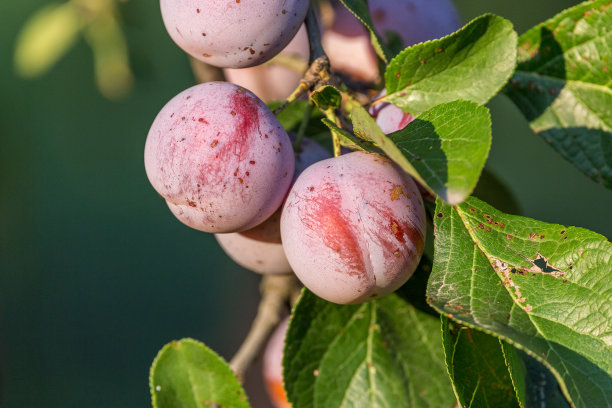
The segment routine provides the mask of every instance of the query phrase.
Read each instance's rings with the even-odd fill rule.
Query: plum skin
[[[161,110],[155,119],[148,134],[145,146],[145,169],[152,186],[166,200],[169,207],[178,219],[190,227],[207,232],[235,232],[250,229],[267,219],[281,204],[291,183],[294,169],[294,155],[289,138],[277,119],[261,100],[244,88],[225,82],[209,82],[189,88],[171,99]]]
[[[404,128],[416,118],[409,113],[403,112],[400,108],[388,102],[382,102],[370,107],[369,112],[376,121],[378,125],[385,134],[389,134]],[[378,99],[386,94],[386,89],[384,89],[373,99]]]
[[[331,157],[331,154],[323,147],[314,140],[304,137],[301,142],[299,149],[295,154],[295,169],[293,181],[307,168],[311,165],[317,162]],[[282,206],[268,219],[254,228],[240,232],[240,234],[252,239],[267,242],[281,244],[280,223]],[[289,131],[289,136],[292,142],[296,139],[296,135]]]
[[[276,101],[283,100],[293,92],[299,84],[302,77],[301,73],[287,66],[275,63],[274,59],[267,64],[246,68],[239,69],[227,68],[223,70],[226,80],[249,89],[265,102]],[[308,36],[304,24],[300,29],[293,39],[279,54],[279,56],[285,56],[297,59],[304,62],[304,66],[308,62],[310,53],[309,48]]]
[[[339,304],[350,304],[361,303],[394,291],[407,281],[415,270],[423,252],[426,228],[426,218],[422,199],[412,178],[400,169],[389,159],[381,155],[361,152],[353,152],[339,157],[321,161],[311,166],[302,173],[293,186],[285,202],[281,219],[281,236],[286,255],[296,275],[307,288],[320,297]]]
[[[286,335],[289,325],[289,316],[280,323],[271,336],[266,346],[263,357],[263,374],[265,382],[266,390],[273,404],[277,408],[291,408],[291,404],[288,402],[283,385],[283,379],[282,374],[283,370],[282,363],[284,347]]]
[[[222,67],[241,68],[259,65],[275,56],[292,40],[306,17],[309,0],[268,0],[264,2],[258,1],[216,0],[160,0],[161,13],[167,31],[177,45],[192,56],[211,65]]]
[[[387,31],[392,31],[399,35],[404,47],[445,36],[455,31],[461,27],[461,20],[451,0],[368,0],[368,6],[374,27],[378,34],[384,38]],[[364,81],[376,81],[378,77],[378,63],[375,51],[371,45],[369,34],[361,22],[343,7],[339,5],[335,11],[334,21],[331,27],[323,33],[322,42],[333,68],[356,79]]]
[[[230,233],[228,234],[215,234],[215,238],[228,256],[234,261],[245,268],[260,274],[284,274],[291,273],[292,269],[287,260],[281,244],[261,241],[249,238],[239,233]]]

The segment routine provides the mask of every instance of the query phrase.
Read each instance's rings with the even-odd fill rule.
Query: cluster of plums
[[[303,23],[309,4],[309,0],[161,0],[162,17],[170,36],[184,50],[197,59],[224,69],[225,77],[232,82],[212,82],[200,84],[183,91],[169,101],[158,114],[150,128],[145,147],[145,168],[150,182],[179,220],[197,230],[214,233],[221,247],[239,264],[258,273],[295,273],[302,283],[317,295],[332,302],[347,304],[364,302],[391,292],[400,287],[414,272],[423,251],[426,223],[422,200],[414,181],[385,156],[355,151],[332,159],[328,151],[306,137],[298,146],[262,100],[284,99],[297,85],[302,74],[289,64],[273,64],[280,56],[306,64],[309,54],[308,38]],[[368,4],[375,27],[379,33],[395,32],[406,46],[448,34],[459,27],[459,20],[450,0],[370,0]],[[378,63],[367,32],[359,21],[336,1],[330,9],[333,17],[322,29],[321,38],[334,70],[361,81],[377,81]],[[400,129],[414,118],[394,105],[376,105],[369,111],[386,134]]]

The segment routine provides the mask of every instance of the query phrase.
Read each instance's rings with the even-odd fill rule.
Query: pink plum
[[[235,232],[250,229],[262,222],[274,213],[281,204],[291,183],[294,169],[294,155],[289,138],[277,119],[261,100],[244,88],[225,82],[209,82],[192,87],[182,92],[168,102],[157,115],[150,129],[145,146],[145,167],[148,178],[155,189],[166,201],[172,212],[186,225],[205,232]]]
[[[287,316],[279,325],[273,333],[269,340],[264,352],[263,361],[263,372],[266,389],[271,400],[276,408],[291,408],[291,404],[288,402],[283,385],[283,379],[282,375],[283,371],[282,365],[283,353],[285,339],[289,324],[289,319]]]
[[[456,9],[451,0],[368,0],[368,6],[375,30],[385,39],[387,31],[392,31],[399,35],[404,47],[445,36],[459,29],[462,24]],[[343,6],[337,6],[335,12],[334,21],[330,29],[325,31],[323,37],[323,45],[329,57],[333,68],[358,80],[369,81],[375,81],[378,77],[378,64],[375,52],[370,42],[370,37],[368,32],[360,21]]]
[[[360,303],[389,293],[400,287],[415,271],[423,251],[426,228],[426,221],[423,203],[417,187],[412,179],[389,159],[380,155],[361,152],[355,152],[316,163],[304,171],[295,182],[285,202],[281,219],[281,236],[286,255],[296,275],[307,288],[317,295],[329,301],[342,304]]]
[[[228,68],[224,69],[225,76],[228,81],[244,87],[250,90],[266,102],[273,101],[283,100],[293,92],[299,84],[303,72],[291,67],[282,64],[273,59],[266,64],[248,68],[238,69]],[[302,63],[305,69],[308,62],[309,56],[309,45],[308,38],[305,26],[303,24],[294,38],[277,57],[286,57],[295,59],[295,62]]]
[[[229,257],[237,263],[247,269],[262,274],[278,274],[291,273],[292,269],[287,260],[281,244],[265,242],[249,238],[237,233],[231,233],[227,234],[215,234],[215,237],[222,248]]]
[[[294,180],[309,166],[317,162],[331,157],[331,154],[323,147],[313,140],[304,137],[301,142],[299,151],[295,153],[295,167]],[[266,242],[281,244],[280,226],[281,212],[282,208],[279,208],[272,216],[261,224],[249,230],[239,233],[245,236],[254,239]],[[290,134],[290,139],[294,140],[295,136]]]
[[[255,1],[223,0],[160,0],[162,17],[168,33],[178,46],[194,57],[213,66],[239,68],[259,65],[277,55],[294,37],[304,20],[309,4],[309,0],[277,0]]]
[[[402,129],[415,119],[414,116],[404,112],[398,107],[388,102],[380,103],[373,106],[369,109],[369,112],[376,121],[379,126],[386,135]],[[384,96],[387,90],[383,90],[376,98]]]

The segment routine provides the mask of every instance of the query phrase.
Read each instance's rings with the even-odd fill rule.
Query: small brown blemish
[[[194,208],[196,207],[196,203],[192,201],[188,201],[188,205],[191,207],[195,207]]]
[[[218,139],[217,141],[216,139],[212,141],[211,146],[213,148],[215,148],[218,144]]]
[[[232,110],[230,113],[232,116],[236,116],[236,112]]]
[[[437,215],[438,218],[443,218],[444,216],[445,215],[441,212],[440,211]]]
[[[408,198],[408,196],[404,193],[403,188],[401,185],[396,185],[391,191],[391,195],[390,197],[392,201],[395,201],[399,199],[402,195]]]
[[[249,160],[249,164],[254,165],[255,163],[255,161],[251,160],[250,162]]]
[[[207,53],[203,53],[202,56],[207,58],[212,57],[212,55]]]

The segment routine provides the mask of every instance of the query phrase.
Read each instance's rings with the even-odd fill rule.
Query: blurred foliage
[[[119,21],[115,0],[71,0],[66,3],[46,5],[33,14],[23,26],[16,42],[14,58],[15,67],[18,74],[25,78],[41,76],[53,67],[75,44],[80,33],[84,36],[93,52],[95,77],[98,90],[109,99],[118,99],[127,95],[132,88],[133,76],[129,63],[127,42]]]

